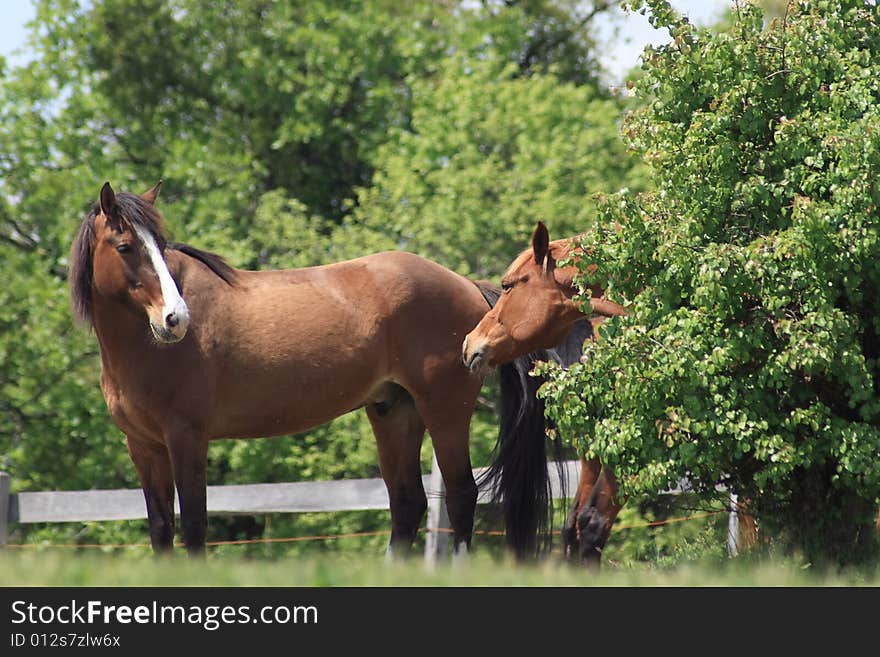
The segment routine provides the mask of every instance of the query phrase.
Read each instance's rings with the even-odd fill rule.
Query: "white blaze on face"
[[[161,327],[180,337],[185,333],[189,320],[189,313],[187,305],[180,294],[155,240],[148,230],[140,226],[135,226],[134,230],[143,244],[159,279],[163,298],[162,319]],[[175,322],[174,327],[168,323],[168,317],[173,317]]]

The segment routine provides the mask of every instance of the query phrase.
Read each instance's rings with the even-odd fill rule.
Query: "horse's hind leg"
[[[171,465],[165,445],[135,439],[129,435],[127,439],[129,453],[134,464],[141,482],[146,504],[151,542],[155,554],[167,552],[172,548],[175,528],[174,509],[174,484]]]
[[[455,554],[466,553],[470,547],[478,490],[473,475],[469,452],[469,427],[474,404],[479,388],[469,381],[464,385],[442,387],[443,392],[432,396],[429,403],[426,399],[417,399],[417,405],[431,435],[434,449],[446,488],[446,505],[453,531],[453,549]]]
[[[423,485],[420,461],[420,451],[425,431],[425,427],[408,393],[400,386],[390,385],[386,389],[383,399],[367,405],[366,410],[377,441],[380,469],[388,491],[391,511],[392,532],[388,547],[388,557],[407,553],[413,542],[427,507],[427,500]]]

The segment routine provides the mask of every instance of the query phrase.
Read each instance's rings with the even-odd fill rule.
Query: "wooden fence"
[[[251,515],[273,513],[323,512],[388,509],[390,504],[384,482],[379,478],[346,480],[213,486],[207,488],[208,515]],[[10,476],[0,471],[0,547],[7,542],[9,525],[15,523],[72,522],[146,519],[145,503],[141,489],[34,492],[10,493]],[[445,487],[435,457],[431,473],[422,477],[428,500],[428,519],[425,552],[426,559],[430,561],[449,552],[449,525],[445,502]],[[552,491],[558,498],[563,490],[570,496],[576,490],[579,461],[567,461],[562,464],[562,479],[555,464],[550,469]],[[728,548],[732,555],[736,553],[736,512],[731,512]],[[490,492],[482,489],[477,504],[487,504]],[[477,478],[484,469],[474,469]]]

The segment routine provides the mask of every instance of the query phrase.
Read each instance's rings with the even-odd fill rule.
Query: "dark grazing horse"
[[[98,204],[82,221],[72,247],[70,263],[71,302],[75,316],[93,327],[101,353],[101,386],[112,420],[123,432],[145,496],[152,547],[158,552],[171,548],[175,531],[174,494],[179,496],[182,537],[190,553],[203,553],[206,535],[206,467],[209,442],[216,439],[261,437],[302,432],[357,408],[365,408],[377,441],[381,473],[389,494],[392,525],[389,551],[405,551],[411,544],[427,507],[418,458],[425,430],[429,431],[445,483],[455,551],[466,551],[470,545],[477,492],[469,455],[469,424],[483,379],[461,364],[461,339],[486,314],[489,289],[411,253],[387,252],[324,266],[278,271],[234,270],[219,256],[168,240],[162,218],[155,208],[159,185],[142,195],[114,192],[108,182],[100,191]],[[525,400],[521,387],[501,386],[509,416],[501,418],[501,433],[532,429],[544,434],[541,408]]]
[[[626,314],[625,308],[603,297],[603,290],[596,286],[592,288],[591,313],[586,317],[571,299],[578,291],[573,282],[577,269],[574,265],[557,266],[558,261],[569,256],[576,245],[574,238],[551,241],[546,227],[539,221],[532,238],[532,247],[521,253],[509,267],[502,281],[502,294],[494,306],[465,338],[462,347],[462,360],[475,375],[483,376],[496,367],[503,367],[530,353],[540,360],[542,350],[550,350],[549,355],[554,357],[554,345],[565,345],[569,354],[555,357],[562,364],[569,364],[579,357],[584,340],[597,338],[599,327],[607,318]],[[616,477],[611,469],[603,468],[599,460],[581,458],[581,471],[573,505],[563,528],[563,542],[567,555],[598,565],[613,523],[621,508]],[[492,467],[502,473],[498,478],[504,505],[508,542],[516,554],[525,555],[534,549],[533,527],[537,527],[536,514],[547,514],[523,488],[523,478],[503,476],[505,454],[517,455],[530,449],[531,459],[539,461],[544,457],[537,446],[531,448],[514,443],[504,447],[503,436],[498,459]],[[544,481],[533,478],[528,485],[531,490],[544,489]],[[547,474],[536,466],[529,468],[517,463],[514,469]]]
[[[625,308],[605,298],[600,286],[591,286],[590,312],[586,317],[571,300],[577,290],[572,282],[577,269],[574,265],[557,266],[557,262],[571,255],[574,249],[580,249],[576,237],[551,241],[545,225],[539,221],[532,237],[532,246],[520,254],[507,270],[502,282],[502,295],[480,322],[465,338],[462,348],[463,361],[474,372],[484,376],[492,368],[515,362],[524,354],[534,351],[534,358],[554,357],[553,345],[565,345],[570,355],[555,358],[565,365],[577,359],[571,352],[586,339],[597,339],[599,327],[607,318],[626,314]],[[611,468],[604,468],[598,459],[587,460],[581,457],[581,472],[574,503],[563,529],[563,539],[567,553],[594,565],[599,563],[602,551],[621,506],[616,478]],[[523,497],[516,479],[501,480],[502,495],[513,502],[506,510],[508,539],[516,552],[531,551],[533,538],[525,531],[518,533],[510,531],[525,523],[530,529],[535,524],[529,519],[546,512],[537,505],[520,503]],[[747,501],[738,503],[740,547],[749,548],[757,543],[758,528]],[[520,453],[530,449],[515,442],[499,452]],[[500,459],[492,468],[499,470],[505,465]],[[543,483],[533,481],[529,486],[539,489]],[[880,532],[880,513],[876,526]],[[505,438],[517,440],[511,433]]]

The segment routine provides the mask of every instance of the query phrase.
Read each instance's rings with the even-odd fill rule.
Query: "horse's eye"
[[[503,292],[508,292],[514,287],[513,283],[503,282],[501,286]]]
[[[123,254],[128,253],[132,250],[130,244],[126,243],[122,243],[117,246],[116,249],[118,252]]]

